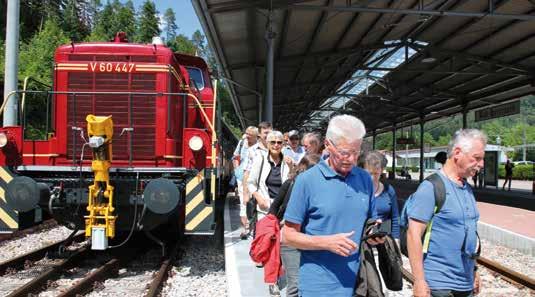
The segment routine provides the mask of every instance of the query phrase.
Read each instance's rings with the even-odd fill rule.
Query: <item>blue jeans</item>
[[[472,291],[463,291],[445,290],[431,290],[431,296],[434,297],[472,297]]]
[[[286,297],[298,297],[298,280],[300,261],[300,251],[292,247],[281,245],[281,249],[280,253],[282,261],[285,271],[287,285],[286,290]]]

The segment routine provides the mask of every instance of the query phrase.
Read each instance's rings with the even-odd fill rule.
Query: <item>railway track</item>
[[[53,219],[49,219],[44,221],[40,224],[23,230],[12,232],[14,233],[6,234],[0,234],[0,242],[20,238],[26,235],[38,232],[43,232],[41,231],[45,230],[58,226],[57,222]]]
[[[68,253],[71,255],[66,259],[54,260],[52,264],[48,263],[41,269],[37,275],[33,275],[16,288],[9,290],[5,296],[12,297],[28,296],[32,294],[42,294],[63,297],[84,295],[97,288],[106,293],[106,287],[101,284],[108,279],[114,278],[119,274],[119,270],[126,270],[130,263],[136,261],[140,254],[145,254],[149,252],[149,248],[145,246],[137,248],[123,248],[106,255],[92,252],[89,247],[86,245]],[[159,295],[176,258],[179,254],[178,243],[174,243],[169,255],[153,262],[156,269],[152,277],[148,279],[144,296],[155,297]],[[0,264],[3,271],[13,271],[17,269],[27,269],[30,263],[39,260],[45,256],[47,252],[57,249],[62,242],[58,242],[40,249]],[[19,273],[24,274],[24,270]]]
[[[81,233],[71,238],[53,243],[38,249],[31,251],[27,253],[11,259],[0,263],[0,275],[1,275],[12,269],[19,269],[23,267],[27,264],[41,259],[47,255],[47,253],[58,251],[62,246],[68,246],[72,241],[79,242],[85,240],[85,234]]]
[[[504,280],[517,287],[525,287],[531,290],[535,290],[535,279],[523,274],[519,273],[508,268],[496,262],[484,257],[479,257],[477,261],[478,264],[487,268],[492,272],[501,276]],[[409,283],[413,284],[414,278],[411,272],[402,267],[401,269],[403,276]]]
[[[149,290],[144,296],[147,297],[157,297],[161,291],[164,283],[168,277],[169,271],[173,263],[176,259],[179,253],[178,248],[178,242],[171,251],[170,255],[163,260],[158,271],[150,285]]]

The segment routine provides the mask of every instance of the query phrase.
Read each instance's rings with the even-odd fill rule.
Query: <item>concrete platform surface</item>
[[[268,285],[263,282],[264,277],[263,268],[257,268],[250,258],[249,253],[251,239],[245,240],[241,240],[239,236],[241,232],[239,213],[239,200],[229,195],[226,200],[224,219],[225,229],[224,233],[225,249],[225,264],[228,288],[228,296],[237,297],[241,296],[252,297],[265,297],[269,296]],[[285,292],[285,288],[281,288],[281,296],[286,296]]]

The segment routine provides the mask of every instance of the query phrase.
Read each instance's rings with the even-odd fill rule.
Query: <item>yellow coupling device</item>
[[[104,244],[96,244],[102,247],[93,249],[103,249],[107,248],[107,238],[113,238],[115,235],[115,223],[117,216],[114,215],[113,198],[114,187],[110,185],[109,174],[112,158],[112,147],[113,127],[112,116],[101,116],[87,115],[86,120],[89,139],[89,145],[92,150],[92,170],[94,173],[94,183],[89,188],[89,193],[87,210],[89,213],[85,218],[85,233],[87,237],[91,237],[93,233],[98,232],[100,240]]]

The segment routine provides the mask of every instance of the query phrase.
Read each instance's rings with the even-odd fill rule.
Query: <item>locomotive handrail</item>
[[[24,93],[22,94],[21,103],[21,114],[24,114],[25,101],[26,97],[26,93],[27,89],[28,81],[31,80],[45,87],[46,87],[50,88],[51,86],[39,81],[39,80],[36,79],[31,77],[32,76],[26,76],[24,79],[23,85],[23,89]]]
[[[19,93],[23,94],[28,93],[43,93],[65,95],[73,94],[88,95],[131,95],[129,94],[138,95],[165,96],[167,95],[176,96],[188,96],[194,99],[195,103],[200,107],[201,113],[205,119],[212,133],[215,133],[215,129],[198,98],[194,95],[189,93],[182,93],[160,92],[108,92],[98,91],[92,92],[84,91],[80,92],[70,91],[45,91],[23,90],[17,90],[9,92],[4,101],[0,107],[0,115],[3,114],[6,105],[9,98],[15,94]]]

